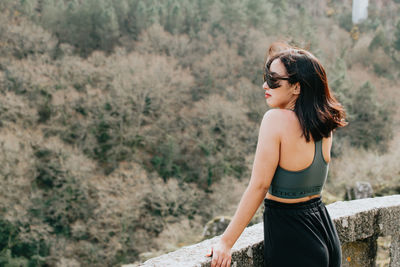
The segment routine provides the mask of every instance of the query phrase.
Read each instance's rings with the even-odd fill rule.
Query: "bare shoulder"
[[[294,115],[293,111],[280,109],[270,109],[264,114],[264,118],[267,117],[269,119],[274,119],[278,120],[287,117],[288,115],[293,113]]]
[[[284,132],[285,126],[285,122],[289,121],[291,115],[292,117],[294,113],[292,111],[286,110],[274,109],[270,109],[264,114],[263,119],[261,123],[261,130],[265,132],[267,132],[276,136],[282,136],[280,135]],[[293,114],[290,114],[289,112],[293,113]]]
[[[297,120],[296,114],[293,111],[280,109],[269,109],[264,115],[263,119],[263,123],[264,123],[273,127],[276,129],[283,128],[281,129],[285,128],[285,124],[289,123],[293,120]]]

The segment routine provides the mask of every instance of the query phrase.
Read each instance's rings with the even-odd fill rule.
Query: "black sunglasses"
[[[272,75],[267,72],[267,70],[265,70],[263,77],[263,81],[267,83],[267,84],[270,89],[275,89],[280,87],[281,86],[279,82],[279,80],[287,80],[291,79],[288,77],[281,77],[276,75]]]

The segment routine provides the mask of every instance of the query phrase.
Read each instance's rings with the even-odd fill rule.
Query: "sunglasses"
[[[281,86],[279,82],[279,80],[287,80],[291,79],[288,77],[282,77],[275,75],[271,75],[271,74],[267,72],[267,69],[264,73],[263,77],[263,81],[267,83],[268,87],[271,89],[275,89],[280,87]]]

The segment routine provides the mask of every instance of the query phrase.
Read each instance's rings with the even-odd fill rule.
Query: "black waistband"
[[[320,206],[323,205],[321,198],[322,197],[316,197],[304,202],[294,203],[284,203],[269,199],[264,199],[264,203],[265,207],[272,208],[291,209],[295,209],[299,210],[306,209],[315,208]]]

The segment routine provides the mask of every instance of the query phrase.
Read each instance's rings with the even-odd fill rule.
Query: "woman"
[[[321,201],[321,190],[326,180],[330,158],[330,152],[332,141],[332,131],[338,127],[346,126],[345,113],[342,107],[331,94],[327,82],[326,73],[317,58],[307,51],[279,43],[275,43],[270,47],[265,69],[263,87],[267,104],[272,108],[265,113],[261,123],[255,157],[250,182],[242,197],[234,217],[216,245],[212,247],[211,252],[208,256],[212,256],[212,267],[231,266],[231,249],[234,244],[255,213],[262,201],[264,201],[264,266],[299,266],[316,267],[341,265],[341,254],[340,243],[336,230],[324,205]]]

